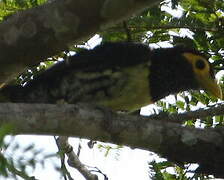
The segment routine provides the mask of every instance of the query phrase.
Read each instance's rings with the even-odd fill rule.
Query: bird
[[[106,107],[116,111],[134,112],[142,107],[155,102],[171,94],[175,94],[183,91],[192,90],[204,90],[216,97],[222,99],[222,91],[216,80],[213,68],[207,57],[199,51],[180,45],[167,48],[151,48],[147,45],[142,43],[126,42],[107,42],[101,44],[90,50],[84,50],[70,57],[65,61],[60,61],[39,75],[34,76],[32,80],[28,81],[25,85],[10,85],[6,86],[0,90],[0,95],[6,99],[11,102],[36,103],[57,103],[60,99],[70,104],[82,102],[91,103]]]

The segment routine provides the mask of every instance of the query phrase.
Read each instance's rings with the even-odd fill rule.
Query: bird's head
[[[154,101],[156,101],[161,98],[165,97],[166,95],[176,93],[182,91],[193,89],[202,89],[208,92],[214,96],[222,99],[222,91],[215,78],[214,72],[212,66],[208,60],[203,54],[198,51],[181,46],[177,46],[172,48],[166,48],[154,50],[154,52],[151,57],[152,61],[152,65],[150,68],[150,73],[152,76],[150,77],[151,91],[152,96]]]
[[[218,98],[222,99],[222,91],[220,87],[217,83],[212,65],[209,62],[205,56],[198,54],[197,54],[190,52],[185,52],[181,55],[183,55],[187,61],[191,64],[194,75],[195,78],[198,83],[199,87],[207,91],[214,96]]]

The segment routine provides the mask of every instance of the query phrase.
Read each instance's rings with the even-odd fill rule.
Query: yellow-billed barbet
[[[196,90],[202,89],[206,90],[217,97],[222,98],[222,92],[215,79],[213,68],[205,56],[198,51],[181,46],[170,48],[166,48],[152,49],[145,45],[134,43],[126,43],[105,43],[96,47],[91,50],[85,50],[71,57],[66,61],[59,62],[47,70],[28,82],[23,86],[7,86],[0,91],[1,96],[7,97],[8,101],[15,102],[44,103],[54,103],[62,99],[68,103],[89,102],[105,106],[115,110],[133,111],[141,108],[141,107],[154,102],[168,95],[191,89]]]

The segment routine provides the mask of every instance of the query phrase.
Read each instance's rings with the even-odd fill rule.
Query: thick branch
[[[224,177],[224,173],[222,168],[224,165],[224,137],[223,128],[196,129],[194,128],[184,127],[177,123],[169,122],[169,120],[182,120],[182,118],[197,118],[200,113],[210,115],[214,115],[212,112],[217,110],[217,114],[222,115],[224,114],[224,105],[205,110],[203,112],[197,111],[195,117],[192,112],[179,115],[165,116],[167,115],[147,117],[132,116],[121,114],[117,114],[99,107],[82,104],[77,105],[61,104],[56,105],[44,104],[13,104],[7,103],[0,106],[0,125],[7,123],[14,125],[16,134],[37,134],[60,135],[74,136],[126,145],[135,148],[140,148],[153,151],[160,154],[168,159],[177,163],[182,163],[186,162],[193,163],[198,163],[200,166],[198,171],[204,173],[213,174],[217,176]]]
[[[121,21],[129,16],[142,10],[145,8],[161,1],[161,0],[95,0],[94,1],[90,0],[82,1],[84,0],[58,0],[51,3],[43,5],[38,7],[14,14],[5,21],[0,24],[0,47],[1,51],[0,58],[0,85],[16,76],[24,70],[28,66],[39,63],[43,59],[51,56],[61,51],[66,49],[69,44],[77,42],[86,39],[98,31],[100,31],[111,25]]]

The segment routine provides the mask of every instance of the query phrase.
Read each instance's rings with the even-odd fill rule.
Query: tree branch
[[[123,0],[121,4],[119,0],[94,0],[96,1],[88,0],[85,1],[81,0],[65,0],[61,1],[59,0],[51,3],[48,3],[41,6],[16,13],[0,24],[0,47],[1,51],[0,58],[0,85],[10,80],[16,76],[29,66],[39,63],[42,60],[57,53],[67,49],[68,45],[84,40],[91,36],[95,33],[102,30],[111,25],[117,23],[134,14],[156,3],[158,3],[162,0]]]
[[[194,31],[202,31],[215,32],[219,32],[220,30],[220,29],[213,27],[213,28],[197,26],[189,25],[185,25],[179,24],[181,25],[172,24],[168,24],[160,25],[156,24],[154,25],[138,25],[138,33],[140,32],[144,32],[152,30],[157,30],[161,29],[165,30],[174,29],[182,29],[180,28],[188,29]],[[114,26],[107,29],[107,32],[115,32],[113,31],[123,32],[123,27],[119,25],[118,26]],[[136,29],[136,26],[134,25],[128,25],[127,28],[130,29]],[[132,33],[134,33],[133,31]]]
[[[224,165],[224,134],[223,128],[215,128],[199,129],[187,127],[183,127],[180,123],[174,123],[169,121],[185,120],[189,118],[194,118],[217,115],[224,115],[224,104],[221,104],[217,107],[212,107],[208,109],[174,115],[154,115],[149,117],[133,116],[114,113],[106,109],[87,104],[79,104],[75,105],[67,104],[15,104],[7,103],[0,105],[0,125],[7,123],[13,125],[15,134],[36,134],[59,135],[73,136],[126,145],[135,148],[139,148],[149,150],[159,154],[178,164],[186,162],[191,163],[197,163],[200,165],[198,172],[213,174],[219,177],[224,177],[224,173],[222,168]]]
[[[60,158],[61,164],[61,165],[60,169],[63,176],[64,180],[67,180],[67,176],[69,180],[74,180],[71,176],[69,171],[67,169],[65,163],[65,152],[61,149],[64,147],[61,147],[59,140],[59,136],[58,138],[54,136],[55,141],[58,148]]]
[[[37,179],[33,176],[29,176],[22,171],[21,171],[17,169],[16,168],[14,165],[9,162],[7,162],[7,170],[13,174],[14,176],[17,176],[27,180],[39,180]],[[16,177],[14,178],[17,179]]]
[[[126,21],[123,21],[123,28],[126,34],[127,38],[127,42],[132,42],[132,37],[131,33],[129,29]]]
[[[98,180],[98,179],[97,175],[91,173],[81,162],[78,157],[74,152],[72,147],[68,142],[68,137],[64,136],[59,136],[57,140],[57,143],[59,150],[63,152],[67,155],[68,159],[68,165],[76,169],[88,180]]]

